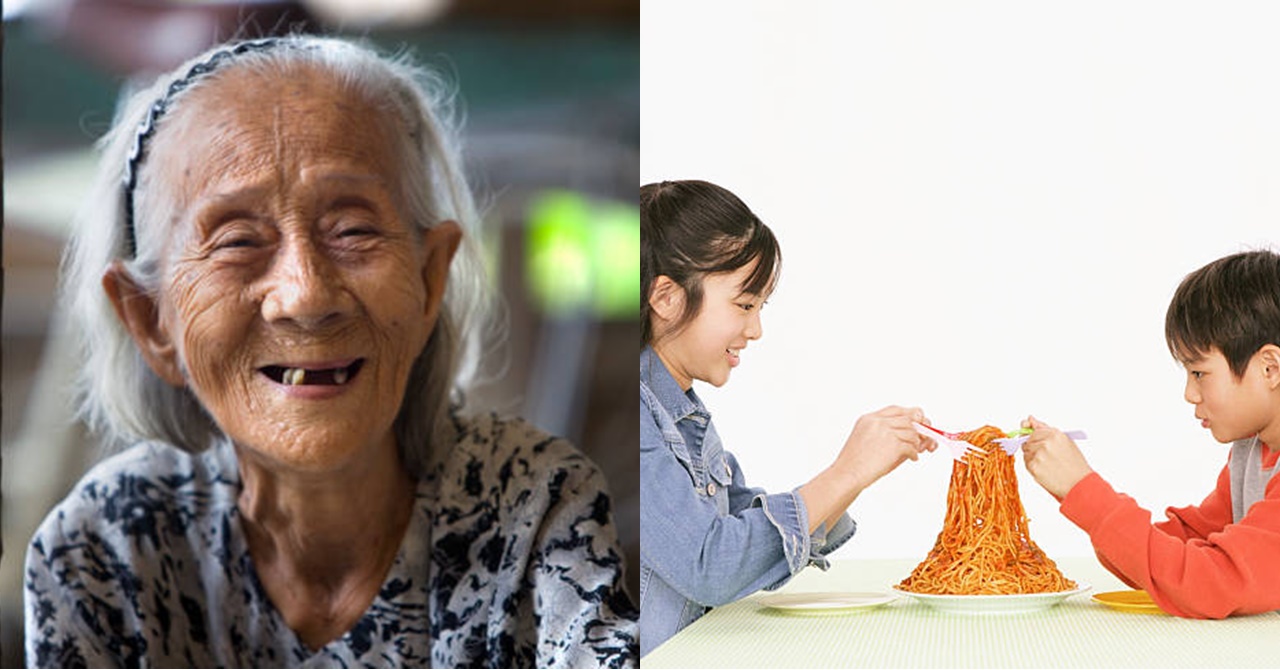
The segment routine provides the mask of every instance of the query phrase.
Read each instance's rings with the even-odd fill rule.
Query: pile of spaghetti
[[[989,426],[962,435],[964,440],[981,448],[981,452],[970,452],[963,461],[955,461],[951,478],[944,526],[928,556],[898,587],[903,590],[928,594],[977,595],[1059,592],[1076,588],[1076,583],[1063,577],[1056,564],[1029,538],[1027,518],[1019,496],[1014,461],[994,439],[1005,436],[1000,429]]]

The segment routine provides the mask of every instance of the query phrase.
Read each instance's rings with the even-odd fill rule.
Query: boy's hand
[[[1034,429],[1033,433],[1023,446],[1024,458],[1027,469],[1039,484],[1059,501],[1081,480],[1093,471],[1075,443],[1059,430],[1029,416],[1022,426]]]

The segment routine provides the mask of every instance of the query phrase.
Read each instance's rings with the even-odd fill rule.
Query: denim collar
[[[640,356],[640,383],[647,388],[658,400],[665,411],[677,422],[694,415],[698,415],[705,419],[710,419],[709,412],[695,392],[691,389],[686,393],[679,385],[651,346],[647,345],[642,350]]]

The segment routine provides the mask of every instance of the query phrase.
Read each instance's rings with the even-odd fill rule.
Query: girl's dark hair
[[[681,287],[686,295],[683,312],[666,334],[677,332],[688,324],[699,311],[703,297],[702,278],[710,274],[733,272],[758,260],[741,287],[742,292],[761,295],[773,290],[781,265],[780,248],[772,231],[733,193],[712,183],[697,179],[646,184],[640,188],[641,248],[642,344],[652,344],[657,334],[653,330],[649,298],[656,278],[665,275]]]
[[[1183,362],[1194,361],[1216,347],[1222,352],[1235,376],[1242,377],[1252,356],[1266,344],[1280,345],[1280,253],[1261,250],[1240,253],[1218,259],[1186,276],[1177,289],[1167,310],[1165,329],[1166,341],[1173,356]]]

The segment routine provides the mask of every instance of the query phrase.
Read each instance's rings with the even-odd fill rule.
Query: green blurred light
[[[595,263],[595,308],[598,315],[608,318],[638,318],[640,307],[640,225],[638,208],[633,205],[615,204],[600,208],[596,221],[593,259]]]
[[[558,317],[588,313],[600,318],[637,318],[639,311],[639,214],[636,206],[613,202],[600,202],[571,191],[547,191],[534,198],[529,207],[526,246],[526,281],[533,303],[547,314]]]

